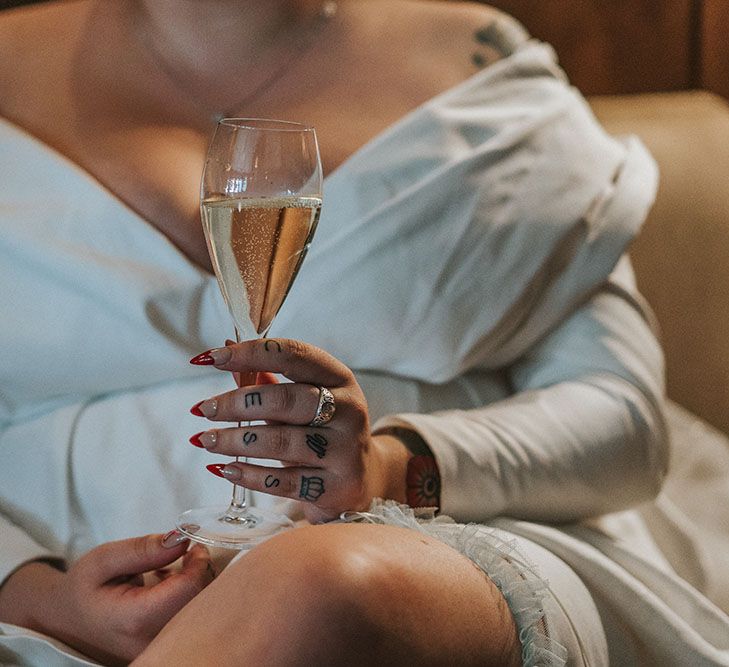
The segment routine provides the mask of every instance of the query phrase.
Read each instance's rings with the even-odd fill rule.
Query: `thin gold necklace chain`
[[[314,43],[316,37],[323,28],[335,15],[338,9],[338,3],[334,0],[326,0],[317,13],[310,27],[307,31],[307,36],[300,49],[292,51],[291,55],[268,77],[261,82],[258,86],[234,103],[223,110],[217,110],[210,113],[211,121],[216,124],[221,118],[234,116],[235,112],[258,98],[271,88],[286,72],[294,62],[308,52]],[[141,36],[142,41],[147,50],[152,56],[156,64],[177,87],[192,93],[189,83],[174,69],[153,44],[148,31],[143,30]],[[192,94],[193,99],[198,99],[198,94]]]

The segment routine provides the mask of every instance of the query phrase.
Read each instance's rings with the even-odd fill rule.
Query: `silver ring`
[[[325,425],[330,422],[334,415],[336,410],[334,397],[329,389],[319,386],[319,399],[315,415],[312,421],[307,425],[317,427]]]

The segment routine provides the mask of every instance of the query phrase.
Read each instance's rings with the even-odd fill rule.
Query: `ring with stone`
[[[329,389],[319,386],[319,397],[315,415],[312,421],[307,425],[316,427],[323,426],[329,423],[333,417],[336,409],[334,397],[332,393]]]

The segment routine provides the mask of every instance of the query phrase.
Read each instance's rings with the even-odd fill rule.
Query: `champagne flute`
[[[299,270],[317,225],[322,203],[322,171],[315,129],[298,123],[265,119],[223,118],[218,123],[209,148],[201,184],[201,212],[204,231],[215,274],[235,325],[236,341],[265,337]],[[178,519],[178,529],[192,539],[212,546],[246,549],[293,525],[288,517],[265,509],[249,507],[248,490],[235,484],[229,508],[202,508],[185,511]]]

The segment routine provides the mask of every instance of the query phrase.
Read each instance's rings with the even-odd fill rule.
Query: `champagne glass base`
[[[177,528],[180,532],[192,540],[210,546],[241,550],[250,549],[273,536],[294,527],[294,523],[286,515],[259,508],[248,508],[237,516],[230,516],[225,509],[218,507],[206,507],[186,511],[178,517]]]

